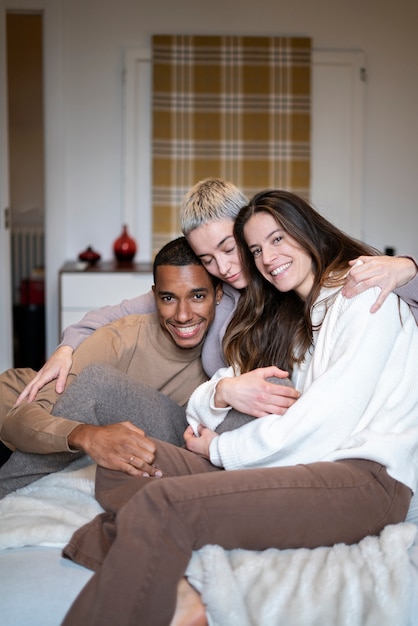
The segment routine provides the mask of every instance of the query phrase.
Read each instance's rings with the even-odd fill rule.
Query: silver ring
[[[130,464],[132,464],[133,459],[134,461],[134,456],[131,456],[128,462]]]

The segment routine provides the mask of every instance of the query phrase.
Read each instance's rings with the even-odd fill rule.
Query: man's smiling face
[[[214,318],[216,301],[219,301],[222,296],[221,286],[215,291],[211,278],[203,266],[197,265],[176,266],[162,265],[156,269],[156,283],[153,287],[160,323],[164,332],[178,347],[186,349],[194,348],[203,342],[209,327]]]

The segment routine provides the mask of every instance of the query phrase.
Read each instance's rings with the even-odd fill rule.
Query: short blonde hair
[[[210,221],[217,221],[223,219],[229,219],[234,222],[237,215],[242,207],[248,204],[248,199],[241,190],[232,183],[219,178],[208,178],[198,182],[193,186],[184,198],[180,212],[180,223],[182,232],[186,236],[192,231],[204,224]]]

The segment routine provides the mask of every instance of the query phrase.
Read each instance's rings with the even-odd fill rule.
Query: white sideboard
[[[129,299],[149,291],[153,283],[152,263],[134,263],[127,265],[119,265],[114,262],[102,262],[93,266],[84,263],[74,262],[68,262],[59,271],[60,307],[60,335],[66,327],[77,322],[89,311],[108,305],[118,304],[124,299]]]

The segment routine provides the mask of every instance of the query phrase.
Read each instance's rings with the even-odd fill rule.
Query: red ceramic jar
[[[135,255],[137,250],[137,246],[135,240],[129,236],[128,232],[127,225],[123,225],[122,234],[115,241],[113,245],[114,254],[118,262],[123,263],[128,263],[132,261]]]

